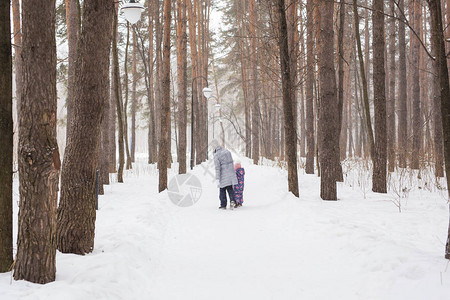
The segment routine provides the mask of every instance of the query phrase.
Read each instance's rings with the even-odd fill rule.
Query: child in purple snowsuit
[[[245,170],[241,166],[240,162],[237,161],[235,164],[235,170],[238,182],[238,184],[234,186],[235,197],[236,207],[242,206],[243,200],[244,180]]]

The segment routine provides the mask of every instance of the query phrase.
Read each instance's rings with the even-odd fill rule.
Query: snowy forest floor
[[[218,190],[211,175],[214,171],[212,160],[196,167],[192,172],[201,182],[202,193],[198,202],[188,208],[172,204],[167,191],[157,194],[158,179],[156,166],[145,164],[146,158],[141,158],[131,171],[127,171],[124,184],[114,183],[105,187],[105,195],[100,196],[97,216],[95,249],[91,254],[84,256],[57,253],[57,273],[55,282],[45,285],[12,280],[12,273],[0,274],[0,299],[289,299],[450,299],[450,265],[443,257],[449,217],[445,190],[430,187],[431,181],[398,175],[387,194],[370,193],[370,174],[364,174],[360,169],[344,166],[345,182],[338,185],[338,201],[322,201],[319,196],[320,180],[316,175],[307,175],[300,169],[300,199],[296,198],[287,192],[287,173],[274,162],[265,161],[257,167],[248,159],[240,158],[246,171],[243,207],[224,211],[219,210]],[[17,180],[14,199],[18,200]],[[172,169],[169,180],[176,175]]]

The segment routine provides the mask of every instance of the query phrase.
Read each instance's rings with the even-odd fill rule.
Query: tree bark
[[[159,146],[159,157],[158,161],[159,177],[159,193],[168,188],[167,187],[167,172],[170,148],[169,149],[170,105],[170,36],[171,14],[171,0],[164,0],[164,20],[163,43],[163,58],[161,88],[162,88],[161,107],[161,130]]]
[[[386,126],[386,107],[385,84],[385,61],[384,57],[385,53],[384,26],[384,4],[383,0],[373,0],[373,7],[373,79],[374,96],[375,134],[375,140],[373,162],[373,182],[372,191],[380,193],[387,193],[386,180],[387,149],[386,142],[387,137]]]
[[[430,9],[431,19],[432,36],[431,41],[434,45],[436,56],[436,63],[438,67],[438,77],[440,89],[441,107],[444,142],[445,171],[447,175],[447,183],[448,197],[450,198],[450,139],[450,92],[448,70],[445,48],[445,42],[441,14],[441,5],[439,0],[427,0]],[[449,225],[448,234],[445,252],[445,258],[450,260],[450,223]]]
[[[294,194],[294,196],[299,197],[297,166],[297,136],[294,109],[294,94],[295,86],[293,82],[294,77],[291,73],[292,61],[290,57],[294,52],[289,52],[288,41],[288,32],[284,0],[276,0],[276,8],[278,16],[278,40],[280,55],[280,67],[282,82],[283,111],[284,113],[284,129],[286,138],[285,141],[286,152],[288,164],[288,190]]]
[[[157,147],[155,155],[155,162],[159,161],[159,148],[161,136],[160,137],[161,127],[161,115],[162,91],[162,67],[161,69],[162,61],[162,37],[161,14],[160,12],[161,8],[161,0],[155,0],[153,4],[153,19],[155,23],[155,78],[154,82],[155,86],[155,131],[156,137]]]
[[[178,18],[177,29],[177,59],[178,91],[178,103],[179,123],[178,152],[179,174],[185,174],[187,170],[186,169],[187,136],[187,105],[186,101],[187,95],[187,29],[186,0],[177,0],[177,14]]]
[[[251,37],[250,42],[250,52],[252,57],[251,64],[251,72],[252,92],[251,103],[252,143],[252,152],[253,162],[256,166],[259,161],[259,143],[260,145],[259,138],[259,92],[258,81],[257,60],[256,29],[257,17],[257,13],[256,4],[255,0],[249,0],[248,4],[249,16],[249,33]]]
[[[399,167],[406,168],[407,164],[406,156],[407,150],[407,84],[406,61],[405,22],[405,18],[403,14],[400,14],[399,21],[398,31],[399,61],[399,73],[398,96],[398,108],[397,108],[399,116],[398,117],[398,141]],[[404,12],[404,0],[399,0],[399,10]]]
[[[109,173],[116,173],[117,169],[116,148],[116,100],[115,93],[114,72],[113,61],[111,52],[110,67],[110,98],[109,119],[110,127],[109,131],[110,145],[109,153],[110,159],[110,166]]]
[[[388,129],[387,142],[388,168],[389,172],[393,172],[395,167],[396,160],[395,145],[396,141],[395,128],[395,105],[396,65],[395,59],[396,53],[396,18],[391,18],[389,22],[389,93],[387,111],[387,131]],[[392,0],[390,3],[390,12],[393,16],[395,13],[395,4]]]
[[[420,86],[419,71],[420,73],[419,58],[420,42],[417,37],[414,37],[411,42],[412,52],[411,62],[412,82],[412,110],[413,114],[412,121],[413,139],[411,157],[411,169],[419,169],[419,159],[421,155],[421,148],[422,132],[421,111]],[[421,5],[419,0],[414,0],[414,29],[419,36],[421,31]]]
[[[339,20],[338,43],[338,52],[339,56],[338,61],[338,110],[338,120],[336,134],[340,140],[342,128],[344,106],[343,108],[344,96],[344,55],[345,55],[343,46],[345,37],[344,34],[344,25],[345,20],[346,8],[342,0],[340,1],[339,16]],[[342,147],[338,141],[338,148],[335,152],[336,156],[335,158],[336,168],[336,180],[343,183],[343,178],[342,167],[340,163],[340,148]]]
[[[307,141],[306,170],[305,170],[307,174],[314,174],[315,141],[314,136],[314,64],[315,64],[314,57],[314,29],[313,14],[314,0],[308,0],[306,5],[307,15],[307,50],[306,93],[306,123]]]
[[[441,97],[439,77],[439,67],[436,59],[432,63],[433,67],[432,82],[432,90],[433,100],[432,105],[433,109],[434,131],[435,165],[435,177],[444,177],[444,156],[443,133],[443,128],[441,110]],[[437,49],[435,49],[436,45],[432,41],[431,45],[433,57],[437,57]]]
[[[320,97],[319,120],[319,157],[320,165],[321,187],[320,195],[323,200],[337,200],[336,177],[336,165],[335,160],[339,153],[339,136],[336,134],[339,120],[338,112],[338,103],[336,87],[336,79],[334,63],[334,28],[333,24],[334,16],[333,17],[334,5],[332,0],[318,0],[318,15],[320,16],[318,22],[318,43],[317,48],[318,54],[320,87],[319,92]]]
[[[243,37],[247,34],[245,30],[246,27],[244,21],[244,17],[246,10],[245,0],[236,0],[236,8],[237,17],[239,25],[239,33],[241,37],[239,40],[240,60],[241,66],[241,73],[243,92],[244,99],[245,131],[245,156],[251,159],[251,126],[249,90],[248,83],[247,63],[248,63],[247,59],[244,55],[248,52],[248,46],[247,41]]]
[[[157,160],[157,144],[156,123],[155,100],[153,71],[154,65],[154,37],[153,28],[154,30],[152,13],[154,10],[155,1],[148,0],[148,21],[149,25],[148,30],[149,47],[148,70],[147,78],[148,78],[147,85],[148,83],[147,92],[148,101],[149,109],[149,114],[150,112],[148,127],[149,125],[148,138],[148,164],[155,163]],[[144,54],[144,48],[142,40],[142,50]],[[144,65],[146,65],[145,58],[143,54]]]
[[[197,127],[198,117],[199,116],[198,109],[198,99],[197,86],[195,82],[199,74],[198,61],[197,57],[198,57],[197,47],[196,24],[194,13],[191,0],[186,0],[187,2],[188,23],[189,29],[189,39],[191,58],[192,68],[191,85],[192,89],[191,91],[192,99],[191,108],[193,108],[192,116],[194,116],[194,119],[191,118],[191,131],[194,127],[194,132]],[[195,162],[196,143],[198,142],[194,135],[191,139],[191,160],[190,164],[192,170]]]
[[[64,157],[64,161],[61,179],[61,194],[58,212],[58,223],[56,243],[59,250],[64,253],[84,254],[92,252],[94,245],[96,211],[95,206],[95,187],[96,171],[99,159],[99,147],[100,133],[104,104],[108,96],[108,70],[114,8],[114,0],[85,0],[83,14],[83,29],[80,36],[79,45],[75,67],[74,96],[74,110],[73,121],[74,129],[68,140]]]
[[[109,156],[111,146],[110,143],[110,112],[111,108],[110,101],[111,103],[110,96],[109,90],[105,97],[107,97],[105,100],[103,117],[101,123],[101,154],[99,157],[99,171],[100,169],[99,178],[99,183],[100,189],[99,193],[100,195],[104,194],[103,185],[110,183],[109,178],[110,158],[110,154]],[[108,64],[107,69],[108,74],[107,81],[107,87],[111,86],[110,85],[110,64]]]
[[[12,105],[12,74],[11,43],[10,8],[10,1],[1,1],[0,4],[0,139],[2,142],[0,144],[0,237],[0,273],[9,271],[11,267],[13,260],[13,182],[12,178],[13,174],[13,128]],[[16,76],[21,76],[21,74],[16,74]]]
[[[20,0],[12,0],[11,5],[12,5],[13,21],[14,50],[14,61],[15,83],[15,96],[17,112],[17,116],[21,115],[20,114],[20,103],[21,95],[23,84],[22,85],[23,80],[22,73],[22,59],[21,55],[22,49],[22,38],[21,17]]]
[[[56,72],[55,6],[55,0],[47,0],[37,1],[24,0],[22,13],[23,19],[23,46],[22,50],[23,68],[23,86],[19,120],[20,131],[18,155],[20,204],[16,261],[14,268],[14,279],[44,284],[55,280],[56,267],[55,263],[56,249],[55,240],[59,175],[61,166],[56,135],[57,115]]]
[[[67,98],[66,102],[67,112],[66,140],[66,144],[73,129],[72,126],[73,126],[72,122],[74,111],[73,95],[74,77],[74,67],[77,51],[77,45],[79,34],[80,27],[79,10],[78,11],[79,4],[79,0],[65,0],[66,8],[67,39],[68,43],[68,68],[67,73],[68,77],[67,82]]]

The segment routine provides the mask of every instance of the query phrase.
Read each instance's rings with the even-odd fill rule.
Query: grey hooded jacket
[[[214,156],[215,169],[216,173],[216,178],[219,182],[219,187],[222,188],[232,185],[236,185],[238,183],[231,154],[228,150],[222,148],[222,147],[218,146],[215,151]]]

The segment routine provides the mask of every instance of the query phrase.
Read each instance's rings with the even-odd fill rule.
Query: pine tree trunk
[[[116,173],[117,169],[116,150],[116,105],[115,88],[114,77],[114,71],[112,55],[111,53],[110,66],[110,96],[109,103],[110,101],[109,116],[109,121],[110,127],[109,131],[110,145],[109,153],[110,159],[110,164],[109,173]]]
[[[13,184],[12,178],[13,174],[13,128],[12,105],[12,74],[11,43],[10,12],[10,5],[9,1],[1,1],[0,4],[0,109],[0,171],[0,273],[9,271],[13,261]]]
[[[191,98],[191,109],[192,107],[191,115],[194,119],[191,118],[191,132],[195,133],[191,136],[191,155],[190,164],[191,170],[195,163],[195,158],[196,146],[197,142],[195,131],[197,127],[198,117],[199,116],[198,112],[197,85],[195,84],[199,74],[198,66],[197,39],[195,28],[196,28],[196,23],[195,19],[191,0],[186,0],[187,2],[188,21],[189,31],[189,39],[191,58],[192,67]]]
[[[406,158],[407,148],[407,84],[406,61],[406,53],[405,30],[405,18],[401,13],[398,28],[398,35],[399,57],[399,73],[398,96],[398,106],[397,108],[399,116],[398,117],[398,145],[399,163],[399,167],[406,168],[407,162]],[[399,10],[404,11],[404,0],[399,0]]]
[[[344,87],[344,48],[344,25],[346,10],[346,8],[342,0],[340,1],[339,16],[339,20],[338,43],[338,53],[339,57],[338,62],[338,96],[338,120],[336,134],[339,140],[338,144],[338,148],[335,152],[336,156],[335,158],[336,168],[336,180],[343,183],[342,165],[341,167],[340,160],[341,149],[340,141],[343,119],[343,113],[344,91],[343,87]]]
[[[168,188],[167,187],[167,173],[169,154],[170,149],[169,149],[170,105],[170,35],[171,13],[171,0],[164,0],[164,20],[163,43],[163,58],[161,86],[162,91],[161,104],[161,129],[159,147],[159,157],[158,161],[159,177],[159,193]]]
[[[438,67],[438,77],[440,89],[441,107],[444,141],[445,172],[447,175],[447,181],[448,197],[450,198],[450,175],[450,93],[448,69],[445,48],[443,27],[441,15],[441,6],[439,0],[427,0],[430,8],[431,16],[431,29],[432,34],[431,41],[435,50],[436,58],[436,63]],[[445,252],[445,258],[450,260],[450,225],[449,223],[448,235]]]
[[[298,77],[298,72],[299,42],[297,4],[297,0],[284,0],[287,10],[286,10],[287,34],[288,43],[289,59],[290,74],[291,78],[292,90],[292,109],[294,116],[294,124],[298,125],[298,89],[297,85]],[[297,135],[295,137],[295,142],[298,144],[299,141]]]
[[[66,140],[66,145],[73,129],[73,125],[72,121],[74,112],[73,94],[74,76],[74,66],[77,53],[77,45],[79,34],[80,27],[79,20],[80,22],[78,8],[79,0],[65,0],[66,8],[67,37],[68,45],[68,68],[67,72],[68,76],[67,83],[67,98],[66,102],[67,112]]]
[[[339,136],[335,134],[337,131],[339,118],[338,113],[338,102],[336,86],[336,79],[334,63],[334,39],[333,12],[334,6],[333,1],[329,0],[318,0],[318,13],[319,17],[317,30],[318,34],[317,54],[318,56],[320,88],[319,90],[320,100],[318,132],[321,185],[321,190],[320,195],[323,200],[337,200],[336,177],[336,158],[339,154]]]
[[[259,139],[259,92],[257,64],[256,26],[257,22],[257,12],[255,0],[249,0],[248,4],[249,16],[249,32],[251,37],[250,41],[251,65],[251,76],[252,90],[251,105],[251,109],[252,129],[251,127],[252,135],[252,154],[253,162],[256,166],[259,161],[259,148],[260,144]]]
[[[20,199],[17,250],[16,260],[14,268],[14,279],[44,284],[55,280],[56,267],[55,263],[56,249],[55,240],[59,175],[61,165],[56,137],[57,115],[56,72],[55,6],[55,0],[34,1],[22,0],[23,30],[23,45],[22,49],[23,69],[23,86],[19,120],[20,130],[18,155],[19,173],[19,187]]]
[[[279,37],[278,41],[280,52],[280,62],[282,82],[282,92],[284,117],[285,144],[288,163],[288,190],[293,193],[297,197],[299,197],[297,166],[297,136],[294,109],[294,95],[295,86],[293,83],[294,76],[291,75],[292,68],[290,56],[294,52],[290,52],[288,46],[288,32],[286,19],[285,4],[285,0],[277,0],[276,3],[277,8]]]
[[[149,22],[148,30],[149,48],[149,52],[147,78],[146,85],[147,83],[147,95],[148,99],[149,113],[150,113],[148,127],[149,125],[148,138],[148,164],[155,163],[157,159],[157,144],[156,123],[155,100],[153,72],[154,64],[154,47],[153,20],[154,18],[152,14],[155,5],[154,1],[148,0],[148,24]],[[148,64],[145,61],[144,49],[142,49],[142,54],[144,65]],[[141,42],[142,46],[143,44],[142,40]]]
[[[240,61],[241,67],[241,73],[243,93],[244,98],[245,132],[245,156],[251,159],[251,132],[250,111],[248,79],[247,66],[247,62],[246,53],[248,53],[248,45],[246,39],[242,38],[239,38]],[[246,33],[245,28],[244,17],[246,10],[245,0],[236,0],[236,8],[237,18],[239,26],[239,33],[241,37],[244,37]]]
[[[153,5],[154,9],[153,17],[155,24],[155,64],[156,62],[155,71],[155,81],[154,79],[155,87],[155,127],[156,139],[158,147],[159,147],[160,143],[161,135],[160,137],[161,127],[161,110],[162,94],[162,81],[162,67],[161,69],[162,61],[162,39],[161,10],[161,0],[156,0]],[[157,147],[157,153],[155,153],[155,161],[159,161],[159,150]]]
[[[395,87],[396,64],[395,60],[396,52],[396,18],[391,18],[389,22],[390,23],[389,28],[389,93],[387,111],[387,128],[388,132],[387,141],[388,168],[389,172],[393,172],[395,167],[395,161],[396,157],[395,152],[395,144],[396,140],[395,129]],[[395,4],[392,0],[390,3],[390,12],[393,16],[395,12]]]
[[[420,72],[419,59],[420,41],[414,36],[411,42],[412,52],[411,60],[412,80],[412,104],[413,116],[412,121],[413,139],[411,157],[411,169],[419,169],[419,159],[421,155],[421,141],[423,137],[422,134],[421,109],[420,88],[419,70]],[[421,5],[419,0],[414,0],[414,29],[419,36],[421,31]]]
[[[109,178],[110,156],[109,154],[111,145],[110,144],[110,110],[111,108],[110,101],[111,103],[109,90],[106,96],[107,98],[105,99],[103,116],[101,124],[101,154],[99,158],[100,180],[100,185],[102,188],[104,184],[110,184]],[[109,63],[107,67],[108,69],[108,74],[107,83],[106,83],[109,88],[110,84],[110,67]]]
[[[347,102],[348,106],[347,110],[348,112],[348,157],[351,158],[353,157],[353,154],[355,150],[354,148],[353,135],[353,123],[354,121],[352,115],[352,97],[350,93],[351,89],[351,68],[349,69],[348,80],[348,89],[346,89],[350,92],[348,94],[348,98]],[[350,57],[350,63],[352,60],[351,55]],[[354,92],[356,93],[356,89]]]
[[[375,140],[373,162],[373,184],[372,191],[380,193],[387,193],[386,180],[387,152],[387,147],[386,142],[387,138],[386,121],[386,107],[385,84],[385,62],[384,17],[384,4],[383,0],[374,0],[373,5],[373,63],[373,77],[374,99],[374,108],[375,122],[374,126],[375,132]]]
[[[313,19],[313,10],[314,0],[308,0],[307,3],[307,46],[306,87],[306,125],[307,139],[306,170],[306,174],[314,174],[314,160],[315,154],[314,123],[314,66],[315,62],[314,55],[314,33],[313,29],[314,24]]]
[[[434,131],[435,165],[435,177],[444,177],[444,155],[443,134],[442,127],[443,129],[441,110],[441,97],[439,77],[439,67],[435,59],[432,63],[433,67],[432,82],[432,90],[433,100],[432,105],[433,109]],[[431,43],[432,52],[434,57],[438,56],[437,55],[435,47],[435,43]]]
[[[68,141],[65,153],[61,179],[61,194],[58,212],[58,223],[56,244],[59,250],[64,253],[85,254],[93,251],[94,243],[96,213],[95,208],[95,190],[96,170],[98,166],[101,122],[105,102],[108,98],[108,69],[114,9],[113,0],[85,0],[83,14],[83,30],[80,36],[79,45],[75,67],[74,96],[74,108],[77,113],[73,115],[73,121],[74,129]]]
[[[187,172],[186,167],[187,137],[187,105],[186,101],[187,95],[187,29],[186,0],[177,0],[177,36],[177,70],[178,82],[177,80],[178,88],[178,107],[179,121],[178,152],[179,174],[184,174]]]
[[[11,2],[13,18],[13,26],[14,48],[14,62],[15,84],[15,96],[17,112],[17,116],[21,115],[20,114],[20,103],[21,95],[23,84],[22,85],[23,80],[22,75],[22,59],[21,55],[22,49],[22,38],[21,17],[20,0],[12,0]]]

